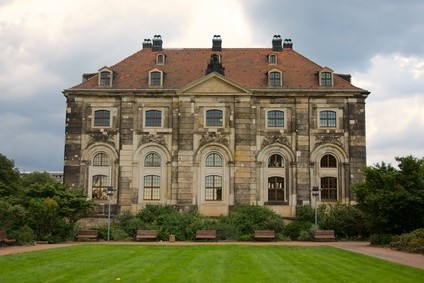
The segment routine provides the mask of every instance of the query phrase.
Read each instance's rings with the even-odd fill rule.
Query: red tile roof
[[[149,71],[156,68],[165,72],[163,84],[163,89],[178,89],[204,76],[212,53],[220,53],[222,65],[225,69],[225,76],[244,87],[252,89],[268,89],[267,72],[272,69],[282,70],[283,82],[282,89],[335,89],[340,90],[363,91],[336,74],[334,74],[334,87],[320,87],[317,73],[324,68],[311,61],[290,48],[285,48],[281,51],[274,51],[270,48],[224,48],[219,52],[214,52],[209,48],[164,49],[160,51],[152,51],[150,47],[137,52],[124,60],[110,67],[114,72],[113,89],[157,89],[157,87],[149,87],[148,80]],[[84,82],[70,89],[102,89],[106,87],[98,86],[98,75],[94,75]],[[156,54],[165,54],[165,65],[156,65]],[[276,54],[278,58],[277,64],[268,64],[268,58],[269,54]]]

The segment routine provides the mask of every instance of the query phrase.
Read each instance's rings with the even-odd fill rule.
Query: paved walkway
[[[269,245],[292,246],[330,246],[363,254],[389,261],[422,269],[424,269],[424,255],[420,254],[415,254],[397,251],[386,248],[374,247],[369,245],[369,242],[296,242],[218,242],[213,243],[209,242],[139,242],[89,242],[79,243],[73,242],[57,244],[38,244],[30,246],[20,246],[4,247],[0,248],[0,256],[10,254],[57,248],[89,243],[90,244],[137,245],[202,245],[206,244],[223,245],[235,244],[240,245]]]

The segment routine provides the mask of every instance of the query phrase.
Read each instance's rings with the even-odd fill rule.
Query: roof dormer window
[[[275,54],[271,54],[269,55],[268,56],[268,63],[271,64],[277,64],[277,55]]]
[[[319,73],[319,85],[322,86],[333,86],[333,72],[332,70],[328,68],[323,68]]]
[[[163,71],[162,71],[158,69],[154,69],[149,72],[149,86],[162,86],[163,84]]]
[[[165,55],[163,54],[157,54],[156,57],[156,64],[161,65],[165,64]]]
[[[278,87],[282,86],[282,72],[276,69],[272,69],[274,70],[271,70],[267,73],[268,77],[268,86],[273,87]]]
[[[105,86],[109,87],[112,86],[113,75],[113,71],[107,68],[103,68],[99,70],[99,86]]]

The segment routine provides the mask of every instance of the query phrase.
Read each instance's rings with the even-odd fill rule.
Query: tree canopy
[[[397,157],[398,169],[384,162],[371,167],[364,168],[365,181],[361,184],[357,184],[354,188],[359,208],[364,212],[368,228],[371,233],[377,233],[400,234],[424,227],[424,158],[420,159],[410,156],[404,157]]]

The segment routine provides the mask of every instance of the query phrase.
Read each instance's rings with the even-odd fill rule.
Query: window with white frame
[[[146,157],[145,158],[144,163],[144,167],[160,167],[161,165],[161,160],[160,155],[154,152],[152,153],[148,153]]]
[[[210,175],[205,177],[205,200],[208,201],[221,201],[222,199],[222,177],[220,176],[214,175]]]
[[[110,86],[112,85],[113,73],[113,72],[108,70],[104,70],[99,72],[99,85],[102,86]]]
[[[277,64],[277,55],[275,54],[271,54],[268,56],[268,60],[269,64]]]
[[[321,201],[324,202],[332,202],[337,201],[337,178],[335,177],[325,176],[327,177],[321,177],[321,182],[320,180],[321,186]]]
[[[273,176],[268,178],[268,200],[269,202],[280,201],[278,202],[284,201],[284,178],[280,176]]]
[[[107,195],[106,191],[107,187],[111,186],[111,169],[110,164],[111,166],[111,161],[109,155],[104,152],[99,152],[93,155],[92,161],[92,165],[90,169],[92,173],[91,182],[91,198],[98,200],[107,200]]]
[[[163,72],[159,70],[153,70],[149,72],[149,86],[162,86],[163,82]]]
[[[330,72],[320,72],[320,86],[332,86],[333,84],[333,74]]]
[[[279,71],[273,70],[275,71],[272,71],[268,72],[268,85],[271,87],[278,87],[282,85],[282,73]]]
[[[96,127],[110,127],[111,125],[111,111],[103,109],[99,109],[101,110],[95,110],[94,113],[94,121],[93,125]]]
[[[157,54],[156,57],[156,64],[161,65],[163,65],[165,62],[165,55],[163,54]]]
[[[160,182],[161,184],[160,176],[154,175],[148,175],[144,177],[144,197],[143,195],[144,200],[159,200],[160,198]]]
[[[333,128],[337,126],[336,120],[337,122],[337,116],[335,111],[329,110],[319,111],[319,126],[322,128]]]
[[[278,110],[269,110],[271,111],[267,111],[267,127],[273,127],[271,128],[278,127],[284,127],[284,111]]]
[[[211,127],[222,127],[223,125],[223,111],[219,109],[208,109],[210,110],[206,110],[206,126]]]
[[[154,109],[150,110],[146,110],[145,113],[145,124],[144,122],[145,127],[162,127],[162,111]]]

